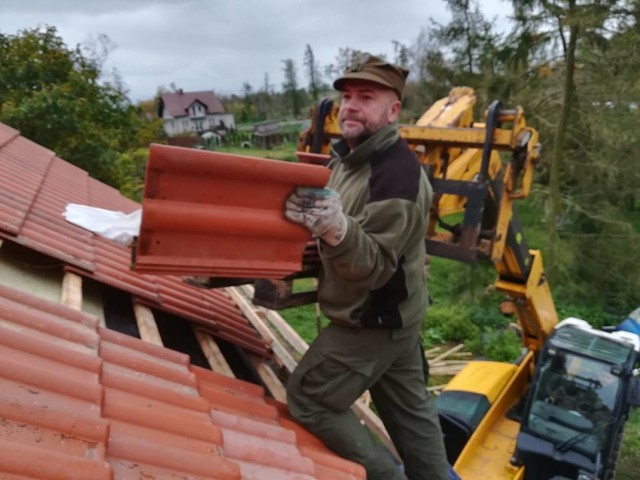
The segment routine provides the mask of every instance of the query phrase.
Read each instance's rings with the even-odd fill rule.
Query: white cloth
[[[102,237],[109,239],[126,246],[130,245],[135,237],[139,235],[142,215],[142,210],[138,209],[133,212],[126,214],[120,211],[114,211],[78,204],[68,204],[65,209],[63,215],[67,221],[92,232]]]

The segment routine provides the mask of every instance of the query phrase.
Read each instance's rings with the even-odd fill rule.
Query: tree
[[[320,85],[321,81],[320,77],[319,66],[315,59],[314,53],[310,45],[307,43],[304,58],[304,64],[306,68],[307,75],[309,82],[309,92],[311,97],[314,102],[317,102],[319,98]]]
[[[300,92],[298,90],[298,83],[295,62],[291,59],[287,59],[283,60],[284,68],[284,79],[283,88],[285,96],[288,98],[290,107],[294,117],[300,116],[301,106]]]
[[[0,34],[0,120],[21,131],[23,135],[49,148],[68,161],[85,169],[93,176],[114,186],[118,186],[112,174],[112,166],[118,154],[136,146],[138,132],[146,122],[127,97],[126,91],[118,77],[107,79],[102,70],[104,60],[109,48],[106,37],[99,37],[98,44],[84,50],[79,46],[72,48],[67,47],[53,26],[46,27],[24,30],[15,35]]]
[[[259,116],[263,120],[268,119],[273,117],[273,96],[274,94],[272,85],[271,85],[268,73],[264,73],[263,87],[256,93],[256,106]]]
[[[392,42],[394,53],[394,63],[407,68],[409,67],[409,48],[405,45],[399,42],[394,40]]]
[[[327,65],[325,68],[325,75],[328,77],[337,77],[343,74],[348,67],[353,63],[355,59],[361,52],[358,50],[353,49],[349,47],[340,48],[338,54],[335,58],[335,63]]]
[[[243,96],[243,100],[241,112],[240,117],[240,121],[244,123],[257,120],[257,112],[254,103],[255,96],[253,91],[253,87],[247,82],[244,82],[242,88]]]

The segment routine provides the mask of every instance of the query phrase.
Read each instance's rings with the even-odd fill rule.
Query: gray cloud
[[[266,73],[271,83],[279,90],[282,82],[282,60],[291,58],[297,63],[299,84],[307,83],[303,75],[303,58],[306,44],[310,44],[321,67],[334,62],[340,48],[348,47],[391,55],[394,40],[409,46],[417,38],[422,28],[430,25],[429,17],[445,23],[449,18],[444,1],[405,0],[399,3],[388,0],[236,0],[104,0],[100,1],[58,0],[3,0],[0,9],[0,33],[13,34],[20,30],[46,24],[55,26],[68,45],[84,44],[99,34],[106,34],[115,46],[108,58],[106,69],[116,69],[129,89],[132,100],[151,98],[159,86],[173,83],[186,90],[213,89],[222,93],[239,93],[244,82],[248,82],[256,89],[262,86]],[[498,15],[505,4],[499,0],[483,1],[482,8],[488,18]]]

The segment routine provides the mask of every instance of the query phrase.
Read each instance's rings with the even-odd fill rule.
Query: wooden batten
[[[61,296],[61,303],[70,308],[77,310],[82,310],[82,277],[72,272],[66,271],[63,276]]]
[[[297,362],[282,344],[278,338],[274,334],[266,323],[256,312],[254,306],[250,304],[248,300],[234,287],[228,287],[226,290],[232,299],[240,309],[245,316],[251,323],[265,340],[269,342],[276,358],[287,370],[290,374],[295,369]]]
[[[255,311],[261,313],[278,332],[287,343],[292,347],[294,351],[300,355],[304,354],[309,349],[308,345],[290,325],[286,321],[282,316],[275,311],[262,307],[255,307]],[[254,290],[252,286],[246,285],[241,287],[241,289],[247,297],[252,298]]]
[[[274,399],[281,402],[286,403],[286,390],[279,378],[270,366],[262,358],[252,354],[248,354],[249,359],[261,380],[270,392]]]
[[[212,370],[217,373],[230,377],[235,377],[234,373],[219,348],[213,337],[208,333],[197,327],[193,327],[194,333],[207,360]]]
[[[369,407],[364,405],[362,401],[357,401],[353,404],[352,409],[356,415],[379,439],[389,450],[395,457],[400,462],[400,457],[382,421]]]
[[[147,307],[135,302],[133,303],[134,313],[140,336],[143,341],[159,346],[163,346],[163,342],[152,311]]]

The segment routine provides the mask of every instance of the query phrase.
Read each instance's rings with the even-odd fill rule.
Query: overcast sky
[[[117,69],[128,89],[130,98],[135,101],[152,98],[160,85],[167,87],[172,83],[185,90],[213,90],[222,94],[240,93],[244,82],[248,82],[257,90],[263,86],[266,72],[275,90],[280,90],[283,79],[282,59],[294,59],[298,70],[298,80],[301,86],[307,83],[303,68],[305,45],[310,44],[321,67],[334,62],[339,49],[345,47],[393,56],[393,40],[409,46],[415,42],[422,28],[430,25],[429,18],[445,24],[450,18],[444,0],[0,0],[0,33],[14,34],[23,29],[46,25],[54,25],[68,46],[87,43],[99,34],[106,34],[114,45],[106,65],[107,70]],[[482,10],[487,19],[502,19],[508,13],[510,2],[503,0],[482,0]]]

